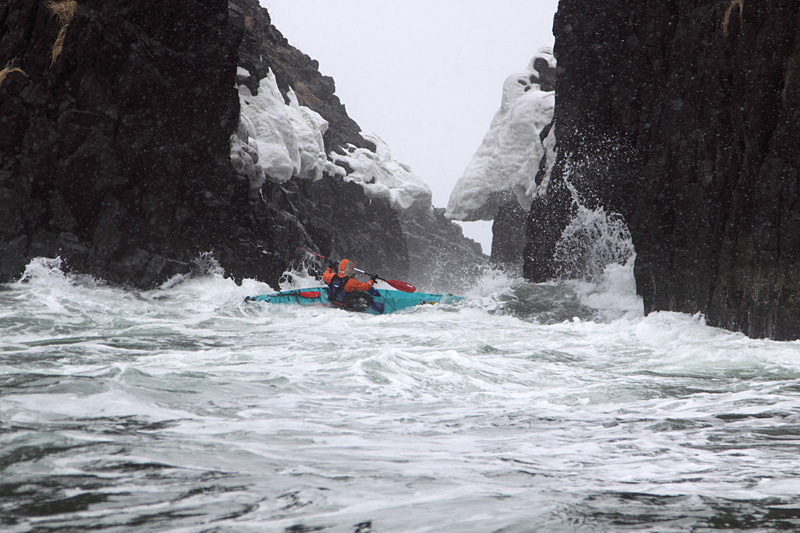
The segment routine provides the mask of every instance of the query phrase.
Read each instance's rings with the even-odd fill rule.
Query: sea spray
[[[557,271],[559,279],[577,279],[593,281],[601,279],[606,267],[611,264],[623,265],[636,256],[630,232],[622,216],[617,213],[606,211],[602,205],[593,209],[588,207],[573,185],[565,178],[566,183],[573,199],[574,215],[563,231],[555,249],[554,262],[557,266]]]
[[[614,264],[623,265],[635,255],[630,233],[622,217],[615,213],[606,212],[602,206],[592,210],[579,204],[576,214],[562,233],[561,238],[556,246],[555,260],[558,265],[559,278],[567,278],[593,280],[600,279],[607,265]]]

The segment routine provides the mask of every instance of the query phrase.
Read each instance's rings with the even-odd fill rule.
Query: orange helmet
[[[354,275],[355,271],[354,263],[348,259],[344,259],[340,262],[339,266],[338,277],[349,277]]]

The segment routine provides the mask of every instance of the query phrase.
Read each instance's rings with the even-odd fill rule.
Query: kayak
[[[421,305],[454,303],[464,299],[463,297],[450,294],[418,293],[409,293],[401,291],[384,289],[374,289],[370,290],[373,297],[373,304],[360,311],[371,314],[385,314]],[[324,305],[331,305],[328,300],[328,287],[315,287],[311,288],[293,289],[244,298],[248,302],[263,302],[275,304]]]

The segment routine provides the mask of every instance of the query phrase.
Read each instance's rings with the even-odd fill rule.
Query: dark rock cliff
[[[238,213],[230,207],[241,192],[230,176],[228,138],[237,121],[238,105],[231,81],[235,74],[238,39],[228,28],[226,0],[167,3],[123,2],[112,0],[82,0],[67,27],[39,0],[23,0],[0,7],[0,64],[13,64],[22,70],[6,77],[0,91],[0,196],[3,206],[0,223],[0,274],[4,280],[18,275],[31,256],[63,254],[73,267],[119,282],[137,280],[145,286],[181,270],[202,251],[213,250],[222,258],[229,254],[219,243],[235,242],[228,233]],[[58,55],[52,50],[63,31],[63,48]],[[192,65],[177,76],[177,65]],[[192,217],[198,210],[207,213],[201,220]]]
[[[554,24],[558,72],[555,121],[559,152],[548,196],[535,204],[529,216],[525,276],[538,281],[552,275],[552,250],[572,208],[566,178],[586,200],[622,214],[628,222],[637,255],[634,275],[647,312],[665,310],[705,314],[709,323],[759,337],[792,339],[800,337],[800,243],[798,193],[800,102],[800,2],[783,0],[694,2],[690,0],[588,3],[575,0],[561,0]]]
[[[525,250],[526,224],[528,213],[519,203],[515,197],[511,197],[499,207],[493,221],[492,230],[491,263],[499,267],[519,275]]]
[[[57,1],[22,0],[0,4],[0,68],[0,152],[0,281],[16,280],[32,257],[61,255],[69,268],[117,283],[148,288],[176,274],[190,272],[197,258],[210,251],[229,276],[276,282],[283,271],[300,257],[297,246],[314,247],[326,255],[351,257],[363,268],[398,278],[408,273],[408,251],[400,220],[387,202],[369,199],[359,185],[328,175],[317,181],[292,179],[280,184],[269,180],[257,190],[231,165],[231,134],[237,130],[240,108],[236,83],[246,83],[255,94],[259,81],[271,69],[285,98],[291,87],[300,104],[317,112],[330,124],[323,137],[326,153],[349,145],[374,149],[334,94],[334,81],[318,72],[318,63],[288,44],[256,0],[163,2],[104,0]],[[240,80],[236,66],[244,66],[253,76]]]

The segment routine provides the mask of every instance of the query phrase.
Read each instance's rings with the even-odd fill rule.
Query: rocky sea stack
[[[758,337],[800,339],[800,232],[799,228],[800,120],[800,1],[724,0],[700,4],[686,0],[588,3],[577,0],[561,0],[554,24],[558,76],[554,119],[559,153],[547,195],[535,202],[529,215],[525,276],[535,281],[553,276],[553,248],[574,207],[567,181],[587,203],[619,212],[628,223],[636,251],[635,278],[647,312],[663,310],[705,314],[709,323]]]
[[[432,207],[400,214],[387,199],[368,197],[364,187],[348,178],[352,169],[346,163],[333,164],[330,154],[346,154],[348,150],[375,150],[334,94],[334,80],[321,74],[316,62],[290,45],[272,24],[268,13],[254,0],[188,0],[184,2],[145,2],[140,0],[23,0],[0,6],[0,282],[17,279],[33,256],[61,256],[68,267],[115,283],[141,288],[153,287],[176,274],[191,272],[198,257],[209,251],[229,276],[274,282],[298,257],[297,246],[349,256],[366,269],[401,277],[409,272],[409,248],[403,226],[415,227],[400,219],[434,218]],[[253,165],[233,165],[231,141],[243,132],[240,117],[244,86],[254,98],[267,78],[277,87],[280,104],[319,118],[321,162],[316,175],[289,168],[289,178],[264,174],[261,180],[253,179]],[[456,260],[470,264],[484,260],[477,243],[467,244],[460,232],[453,243]],[[438,258],[422,249],[410,252],[433,265]],[[237,154],[256,158],[244,139]],[[438,227],[445,235],[455,226],[440,217]],[[289,137],[291,125],[275,125]]]

